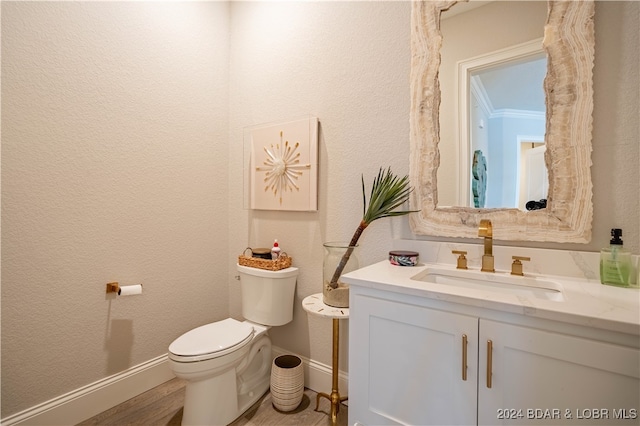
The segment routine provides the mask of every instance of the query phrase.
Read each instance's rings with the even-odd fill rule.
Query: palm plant
[[[329,284],[331,288],[336,289],[338,286],[338,280],[348,261],[363,231],[374,221],[380,218],[405,215],[416,211],[408,210],[404,210],[396,211],[396,209],[407,201],[413,189],[409,185],[408,175],[401,178],[399,178],[393,174],[389,167],[386,171],[380,168],[378,175],[374,180],[371,190],[368,206],[367,204],[364,177],[362,177],[363,209],[363,217],[352,238],[346,251],[341,259]]]

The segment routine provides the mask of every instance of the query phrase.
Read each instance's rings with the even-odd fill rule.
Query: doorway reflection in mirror
[[[524,167],[520,162],[520,149],[517,136],[533,135],[544,141],[545,124],[545,97],[543,83],[547,70],[546,54],[543,49],[542,39],[547,10],[545,2],[528,2],[516,5],[506,2],[474,2],[458,3],[441,14],[442,47],[439,75],[442,91],[440,110],[441,137],[439,145],[441,160],[438,176],[439,205],[487,208],[518,208],[524,211],[525,196],[521,188],[526,187]],[[479,206],[474,199],[472,165],[475,150],[482,150],[488,166],[485,205]]]
[[[547,61],[543,53],[538,53],[529,57],[473,69],[469,74],[469,151],[473,153],[477,150],[486,151],[487,163],[491,165],[491,173],[488,174],[486,204],[478,207],[496,208],[507,207],[524,209],[524,204],[533,197],[545,198],[546,194],[537,193],[544,186],[542,182],[531,182],[530,179],[542,179],[541,173],[547,174],[544,162],[544,148],[539,151],[543,154],[539,156],[529,154],[528,145],[523,146],[521,141],[532,141],[539,144],[544,143],[545,121],[545,99],[543,87]],[[529,190],[535,188],[535,195],[528,194]],[[472,159],[462,159],[467,162]]]

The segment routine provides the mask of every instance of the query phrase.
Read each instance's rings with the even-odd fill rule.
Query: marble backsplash
[[[496,270],[511,270],[512,256],[521,256],[530,257],[530,261],[523,262],[523,269],[525,273],[559,276],[599,281],[599,265],[600,253],[565,250],[558,250],[494,245],[493,252]],[[392,244],[394,250],[409,250],[419,252],[421,263],[456,264],[457,255],[452,254],[452,250],[461,250],[467,252],[468,265],[469,269],[480,269],[482,255],[484,249],[482,244],[468,244],[452,242],[441,242],[420,240],[396,239]],[[632,276],[632,283],[636,284],[639,259],[639,255],[633,255],[632,259],[634,263],[634,272]]]

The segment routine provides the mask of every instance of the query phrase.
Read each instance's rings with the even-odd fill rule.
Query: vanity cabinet
[[[486,309],[472,309],[456,304],[351,285],[349,387],[349,424],[375,425],[394,424],[426,425],[465,424],[536,424],[638,424],[640,420],[640,351],[637,347],[608,342],[584,334],[585,327],[571,335],[571,327],[546,321],[528,323],[522,315],[502,314]]]
[[[422,425],[431,424],[475,424],[477,405],[477,340],[478,318],[431,309],[416,305],[361,295],[357,295],[354,305],[350,305],[349,386],[349,425],[357,422],[367,425],[400,424]],[[463,336],[470,334],[474,337],[467,342],[467,365],[466,380],[462,378]]]
[[[583,424],[587,422],[598,424],[639,424],[638,410],[640,403],[640,349],[557,332],[552,329],[540,329],[484,319],[480,319],[478,339],[479,353],[478,402],[478,424],[486,425],[505,424]]]

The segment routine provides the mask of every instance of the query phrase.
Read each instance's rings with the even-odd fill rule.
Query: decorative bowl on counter
[[[389,261],[392,265],[401,266],[415,266],[418,264],[419,254],[418,252],[410,251],[396,250],[389,252]]]

